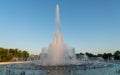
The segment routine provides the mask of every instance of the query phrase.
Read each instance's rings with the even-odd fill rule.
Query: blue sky
[[[120,0],[0,0],[0,47],[9,48],[16,48],[24,50],[28,50],[31,53],[38,54],[40,53],[42,48],[46,47],[50,46],[49,45],[52,41],[55,31],[55,9],[57,2],[60,6],[60,10],[61,30],[65,43],[70,47],[74,47],[76,50],[76,52],[87,52],[98,53],[109,52],[113,52],[117,50],[120,50]]]

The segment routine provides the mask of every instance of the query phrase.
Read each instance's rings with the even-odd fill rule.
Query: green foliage
[[[85,55],[86,55],[90,58],[93,57],[101,57],[106,60],[109,60],[107,59],[111,60],[113,58],[116,60],[120,60],[120,51],[118,49],[114,54],[110,53],[97,54],[97,55],[90,53],[86,52]],[[83,53],[79,53],[77,54],[76,55],[77,59],[78,58],[82,55],[84,55]]]
[[[19,58],[17,59],[22,58],[26,58],[26,60],[29,56],[29,53],[26,51],[24,51],[16,49],[10,49],[0,48],[0,61],[10,61],[14,58]]]
[[[80,53],[75,55],[77,56],[75,57],[79,58],[83,55],[85,54],[81,53]]]
[[[102,57],[105,59],[111,59],[113,55],[110,53],[104,53]]]
[[[120,51],[116,51],[114,54],[114,59],[119,60],[120,60]]]
[[[86,55],[89,57],[95,57],[97,56],[91,53],[86,52]]]

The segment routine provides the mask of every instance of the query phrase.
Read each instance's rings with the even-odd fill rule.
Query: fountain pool
[[[79,66],[80,68],[75,69],[75,67],[72,68],[72,66],[66,67],[68,66],[65,66],[61,68],[59,67],[61,66],[57,67],[52,68],[51,66],[51,70],[48,65],[46,69],[44,66],[44,68],[40,68],[39,66],[36,67],[30,66],[31,64],[28,65],[27,63],[27,65],[25,64],[21,66],[21,64],[14,64],[10,65],[1,65],[0,68],[0,75],[120,75],[119,69],[120,71],[120,65],[118,64],[113,64],[106,67],[93,68],[92,66],[85,65],[87,66],[85,69],[85,66]],[[24,69],[23,67],[24,65]]]

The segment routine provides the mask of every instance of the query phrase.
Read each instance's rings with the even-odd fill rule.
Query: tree
[[[18,49],[10,49],[0,48],[0,61],[10,61],[14,58],[26,58],[26,60],[29,56],[29,53],[27,51],[23,51]]]
[[[103,57],[103,54],[97,54],[97,57]]]
[[[104,53],[103,56],[104,59],[111,59],[113,55],[111,54],[113,53]]]
[[[120,51],[116,51],[114,54],[114,59],[116,60],[120,60]]]
[[[86,55],[89,57],[95,57],[97,56],[91,53],[86,52]]]
[[[79,58],[85,54],[81,53],[77,53],[76,56],[76,58]]]
[[[27,51],[23,51],[23,58],[28,58],[29,57],[29,53]]]

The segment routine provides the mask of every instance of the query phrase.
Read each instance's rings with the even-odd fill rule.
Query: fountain
[[[14,64],[8,65],[6,67],[6,72],[5,70],[6,74],[4,75],[40,75],[40,74],[44,75],[48,75],[49,72],[53,74],[49,74],[50,75],[52,75],[56,73],[56,74],[69,75],[89,75],[89,73],[93,73],[90,75],[100,75],[102,74],[98,71],[100,70],[94,70],[92,69],[100,68],[104,68],[103,70],[104,72],[104,69],[111,66],[114,66],[103,61],[102,62],[93,60],[95,61],[88,60],[90,59],[86,56],[81,56],[83,57],[79,60],[76,59],[75,49],[73,48],[71,49],[64,43],[61,32],[60,31],[60,19],[59,10],[59,6],[57,3],[56,10],[56,28],[55,35],[53,39],[53,41],[46,50],[46,48],[43,48],[39,56],[35,56],[29,57],[27,62],[18,64]],[[85,71],[87,70],[89,71],[85,73],[84,71]],[[107,75],[111,75],[109,74],[104,74]],[[101,74],[98,74],[99,72]],[[93,72],[96,71],[95,73]],[[96,73],[97,71],[98,73]]]
[[[36,65],[43,66],[41,67],[46,66],[53,66],[51,67],[56,66],[62,66],[66,65],[69,66],[74,65],[74,67],[80,65],[78,66],[84,65],[89,66],[87,65],[91,66],[89,65],[94,64],[90,67],[93,67],[95,64],[96,68],[99,62],[101,66],[101,62],[97,61],[90,61],[88,57],[85,55],[84,54],[80,60],[77,60],[76,58],[75,49],[73,48],[71,49],[64,43],[61,32],[60,31],[60,17],[59,6],[57,3],[56,8],[56,27],[55,34],[53,40],[53,41],[49,46],[48,48],[43,48],[39,56],[37,57],[30,57],[29,60],[32,58],[32,61],[29,63]],[[103,64],[102,62],[102,66],[106,65],[106,63]]]
[[[64,65],[75,64],[76,63],[76,59],[74,47],[73,49],[69,49],[66,44],[64,44],[61,32],[60,31],[60,21],[59,10],[59,6],[57,3],[56,10],[56,32],[52,43],[50,44],[48,49],[45,49],[43,48],[41,53],[40,56],[39,62],[36,62],[36,64],[45,65]],[[70,62],[70,61],[74,61],[75,62]]]

